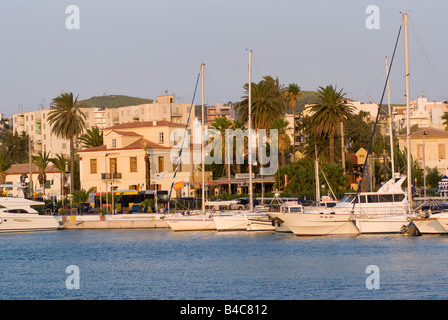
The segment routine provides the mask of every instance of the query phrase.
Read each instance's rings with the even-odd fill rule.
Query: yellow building
[[[437,168],[441,174],[446,174],[448,171],[448,131],[432,128],[426,128],[416,131],[411,134],[411,155],[413,159],[418,161],[419,165],[423,168],[424,163],[427,168]],[[406,134],[398,136],[400,150],[405,150],[407,146]]]

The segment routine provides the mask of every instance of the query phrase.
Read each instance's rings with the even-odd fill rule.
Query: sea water
[[[262,232],[174,232],[169,229],[150,230],[62,230],[47,232],[0,234],[0,299],[5,300],[88,300],[255,300],[362,299],[416,299],[439,300],[448,298],[448,237],[444,236],[364,235],[349,237],[297,237],[290,233]]]

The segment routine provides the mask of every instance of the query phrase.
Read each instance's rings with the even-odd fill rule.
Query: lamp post
[[[106,213],[108,210],[108,193],[107,189],[108,191],[107,185],[108,181],[107,176],[107,158],[109,154],[107,152],[105,155],[105,190],[106,206]]]
[[[426,199],[426,164],[425,147],[425,136],[426,136],[428,132],[426,131],[424,131],[423,134],[423,157],[424,175],[424,196]]]

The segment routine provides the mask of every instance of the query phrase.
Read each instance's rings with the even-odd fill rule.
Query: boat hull
[[[275,231],[276,227],[272,224],[272,220],[270,218],[266,217],[262,217],[258,218],[248,218],[247,227],[247,231]]]
[[[387,217],[381,218],[383,217],[373,218],[358,218],[354,219],[356,227],[359,229],[360,233],[365,234],[373,234],[396,233],[400,233],[403,227],[409,224],[409,220],[407,216],[399,216],[395,217]]]
[[[244,215],[232,215],[228,216],[217,216],[213,218],[216,226],[216,230],[219,231],[246,231],[247,229],[247,225],[248,221],[246,216]]]
[[[421,234],[444,234],[448,233],[448,230],[445,228],[443,226],[436,218],[428,217],[430,218],[421,218],[413,219],[412,221],[417,228]]]
[[[0,233],[14,232],[18,232],[25,231],[23,232],[36,231],[45,231],[56,230],[60,228],[60,225],[56,217],[48,215],[28,214],[19,213],[15,214],[9,213],[0,215]]]
[[[297,236],[315,236],[338,235],[356,235],[360,233],[354,222],[350,220],[350,214],[324,214],[302,213],[295,214],[291,213],[290,214],[274,213],[275,214],[268,213],[273,218],[282,221],[282,224]]]
[[[187,217],[166,218],[164,219],[172,230],[176,232],[181,231],[209,231],[216,230],[216,226],[213,218],[205,216],[185,216]]]

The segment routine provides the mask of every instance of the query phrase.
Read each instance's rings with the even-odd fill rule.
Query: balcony
[[[104,180],[111,180],[122,179],[122,173],[101,173],[101,179]]]

